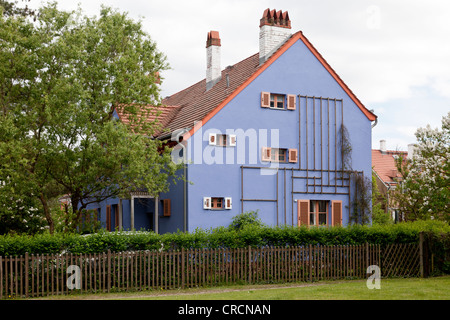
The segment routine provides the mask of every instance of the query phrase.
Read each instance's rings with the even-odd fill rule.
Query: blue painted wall
[[[299,156],[302,169],[308,169],[311,177],[318,174],[313,169],[333,170],[342,168],[339,134],[335,135],[334,128],[328,130],[327,121],[335,124],[338,132],[341,125],[343,112],[344,124],[348,131],[352,148],[352,170],[363,171],[369,179],[371,174],[371,123],[344,91],[301,41],[297,41],[282,55],[226,106],[189,139],[188,147],[190,158],[194,163],[188,166],[190,180],[194,183],[188,187],[189,232],[198,227],[207,228],[228,225],[233,217],[241,212],[241,165],[273,167],[273,163],[261,162],[261,146],[275,146],[279,134],[279,148],[299,148],[299,122],[301,127],[300,148]],[[255,199],[276,200],[278,195],[278,204],[274,201],[244,201],[244,211],[259,210],[259,217],[268,225],[297,224],[297,209],[295,199],[320,200],[343,200],[343,224],[348,224],[348,214],[349,200],[347,195],[327,195],[313,192],[313,187],[308,188],[309,194],[292,194],[292,170],[278,170],[278,174],[266,175],[258,169],[244,169],[244,199]],[[314,109],[311,98],[308,102],[308,115],[306,111],[306,99],[297,99],[296,111],[260,108],[261,91],[274,93],[302,95],[338,99],[336,117],[334,113],[334,99],[332,112],[325,114],[324,98],[322,101],[322,117],[319,117],[321,105],[316,102]],[[231,129],[237,133],[237,147],[208,146],[209,133],[217,132],[225,133]],[[233,209],[216,211],[203,209],[203,200],[204,196],[213,197],[233,197]],[[295,191],[306,191],[306,179],[295,178],[293,183]],[[323,184],[335,184],[335,176],[333,171],[328,181],[328,173],[323,177]],[[280,168],[299,168],[299,164],[281,163]],[[322,192],[345,192],[344,188],[327,188]],[[245,155],[237,157],[238,151],[245,144]],[[200,142],[203,154],[194,153]],[[249,143],[257,137],[257,145]],[[330,134],[330,146],[328,149],[328,134]],[[322,136],[322,153],[319,140]],[[306,134],[308,138],[308,150],[306,146]],[[338,145],[336,153],[334,147],[337,141]],[[284,182],[286,178],[286,191],[284,191]],[[333,159],[328,166],[328,158]],[[278,179],[278,193],[276,186]],[[334,160],[336,154],[336,167]]]
[[[335,170],[342,170],[342,164],[339,131],[342,121],[348,131],[352,149],[351,166],[353,170],[363,171],[367,178],[371,178],[371,123],[340,86],[300,40],[293,45],[187,141],[188,157],[192,163],[187,166],[187,178],[193,184],[187,183],[187,231],[193,232],[197,227],[205,229],[229,225],[233,217],[243,211],[258,210],[260,218],[268,225],[297,225],[297,200],[329,200],[340,200],[343,204],[343,225],[348,223],[350,201],[348,195],[322,193],[347,193],[349,188],[337,187],[342,182]],[[160,195],[160,199],[171,199],[171,217],[163,217],[163,207],[159,202],[159,233],[183,231],[183,182],[179,180],[177,184],[172,184],[169,192]],[[323,97],[319,99],[297,97],[296,111],[261,108],[261,91],[282,94]],[[300,162],[276,164],[261,161],[261,147],[297,148]],[[151,229],[154,209],[154,199],[143,199],[142,203],[135,199],[135,229]],[[232,197],[232,210],[203,210],[203,197]],[[234,147],[209,146],[209,133],[236,134],[238,144]],[[130,230],[130,200],[123,200],[123,225],[125,230]],[[118,198],[100,204],[102,214],[101,221],[105,224],[106,204],[118,204]],[[252,169],[241,169],[241,165],[273,168],[268,170]],[[258,199],[267,201],[240,201],[242,191],[244,199]],[[329,219],[331,221],[331,207],[328,207]],[[243,173],[243,190],[240,173]],[[307,181],[313,186],[307,187]]]

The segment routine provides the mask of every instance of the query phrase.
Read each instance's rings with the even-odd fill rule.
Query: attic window
[[[278,94],[266,92],[261,92],[261,107],[266,108],[281,110],[295,110],[296,108],[296,96],[291,94]]]
[[[287,149],[282,149],[272,148],[271,151],[271,161],[274,162],[286,162],[287,158]]]
[[[209,136],[209,145],[218,146],[236,146],[236,135],[221,134],[211,133]]]
[[[274,162],[279,162],[284,163],[288,162],[293,163],[297,163],[298,159],[298,154],[297,149],[272,148],[264,147],[262,149],[262,155],[261,160],[263,161]]]
[[[280,109],[284,109],[285,101],[285,97],[284,95],[276,94],[271,94],[270,97],[270,108]]]

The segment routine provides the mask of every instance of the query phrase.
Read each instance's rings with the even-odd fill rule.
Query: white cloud
[[[235,63],[258,51],[259,19],[266,8],[289,11],[293,32],[301,30],[363,103],[378,114],[379,122],[373,131],[373,140],[386,139],[389,147],[389,141],[405,147],[415,139],[412,128],[423,127],[429,122],[432,126],[439,126],[442,116],[450,110],[450,43],[447,38],[450,33],[450,2],[443,0],[426,1],[414,0],[399,0],[395,1],[381,0],[322,0],[318,1],[296,0],[204,0],[178,1],[174,0],[158,1],[130,0],[126,1],[112,0],[58,0],[59,8],[76,9],[78,1],[87,14],[97,14],[101,3],[126,11],[134,18],[143,17],[143,26],[157,44],[159,49],[166,54],[172,69],[163,73],[163,95],[172,94],[204,78],[206,61],[205,52],[206,33],[211,30],[219,30],[222,42],[222,68]],[[29,6],[38,6],[38,2],[31,1]]]

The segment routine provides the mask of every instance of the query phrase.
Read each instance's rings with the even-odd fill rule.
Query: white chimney
[[[384,140],[380,140],[380,150],[382,153],[386,153],[386,141]]]
[[[263,16],[260,20],[259,49],[259,60],[260,64],[264,63],[291,35],[291,22],[287,11],[283,13],[280,9],[277,13],[275,9],[274,10],[266,9],[263,14]]]
[[[408,144],[408,150],[407,159],[411,160],[413,159],[416,147],[415,144]]]
[[[221,78],[221,52],[220,54],[221,43],[218,30],[208,32],[206,45],[207,53],[207,59],[206,82],[206,89],[207,91],[213,87]]]

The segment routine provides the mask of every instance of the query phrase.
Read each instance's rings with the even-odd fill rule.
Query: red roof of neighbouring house
[[[380,150],[376,150],[372,149],[372,163],[373,169],[382,181],[387,184],[398,183],[395,179],[401,176],[397,169],[395,157],[401,156],[405,160],[407,156],[407,152],[403,151],[387,151],[383,152]]]
[[[206,90],[206,78],[185,89],[162,100],[162,106],[156,108],[162,112],[159,116],[159,122],[162,123],[168,132],[172,132],[177,129],[190,128],[188,135],[191,135],[208,121],[228,103],[297,41],[301,40],[320,62],[366,116],[372,122],[378,117],[366,108],[313,46],[301,31],[292,35],[264,64],[259,65],[259,53],[253,55],[237,63],[222,70],[222,78],[210,90]],[[194,122],[201,122],[194,126]],[[150,117],[149,121],[155,120]]]
[[[142,115],[146,118],[146,123],[154,123],[155,132],[153,136],[159,136],[169,131],[167,129],[170,122],[177,114],[181,108],[180,106],[163,105],[157,106],[152,106],[148,105],[140,111]],[[120,107],[116,107],[116,111],[119,118],[124,124],[129,124],[131,115],[124,110],[123,106],[118,106]]]

